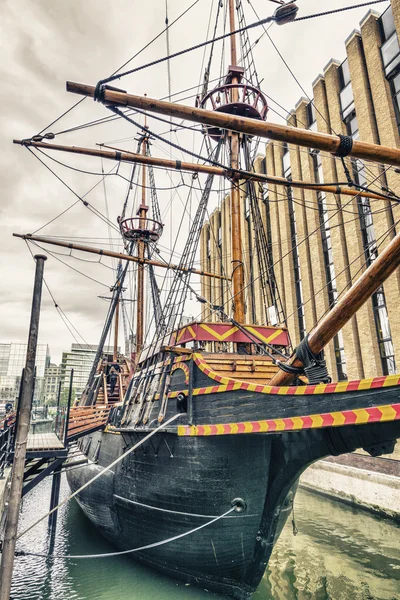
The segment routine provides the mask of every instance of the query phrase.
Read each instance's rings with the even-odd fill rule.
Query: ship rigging
[[[135,150],[120,148],[125,142],[108,141],[95,148],[55,144],[52,140],[60,135],[46,129],[29,139],[15,140],[48,166],[54,151],[115,161],[111,171],[128,185],[117,222],[97,213],[120,238],[118,251],[49,236],[21,233],[15,235],[42,248],[43,243],[120,260],[98,351],[80,404],[108,407],[109,423],[79,443],[89,462],[82,469],[67,474],[70,485],[82,509],[105,536],[125,552],[137,540],[137,560],[168,574],[241,600],[249,599],[262,577],[275,542],[292,508],[300,474],[313,462],[324,456],[346,453],[362,446],[371,453],[390,452],[399,434],[399,376],[352,382],[331,382],[322,351],[358,309],[400,264],[400,234],[396,235],[348,291],[344,290],[333,309],[293,348],[260,208],[263,185],[330,191],[338,195],[397,204],[400,198],[371,179],[363,186],[350,177],[350,158],[400,167],[400,150],[354,140],[349,136],[315,132],[269,122],[269,102],[257,74],[249,32],[270,22],[288,27],[299,18],[297,4],[280,2],[274,14],[248,26],[241,0],[218,2],[212,15],[214,25],[209,39],[193,48],[209,47],[204,77],[190,106],[179,101],[160,100],[128,93],[109,83],[183,54],[179,52],[140,67],[117,73],[93,86],[68,81],[67,91],[97,100],[112,114],[66,131],[113,122],[126,122],[139,133]],[[256,172],[254,165],[261,138],[328,152],[342,163],[347,181],[316,183]],[[209,214],[210,200],[216,192],[220,200],[229,194],[230,243],[229,259],[206,270],[196,262],[201,231]],[[179,177],[188,193],[178,227],[168,224],[177,239],[185,239],[178,253],[174,241],[166,258],[162,246],[165,216],[155,178],[169,170]],[[251,294],[245,282],[242,219],[244,201],[249,205],[258,262],[258,273],[264,302],[263,323],[248,323]],[[203,298],[193,275],[218,281],[220,293],[212,302]],[[183,319],[190,294],[207,310],[208,318]],[[125,325],[129,356],[119,354],[117,337],[120,309]],[[174,141],[177,130],[203,137],[200,149]],[[227,67],[222,49],[218,77],[215,63],[216,43],[229,43]],[[103,348],[115,322],[114,356],[105,358]],[[171,157],[152,156],[160,142],[167,145]],[[171,543],[149,545],[149,538],[157,532]],[[210,528],[197,527],[211,516],[220,515]],[[132,300],[130,315],[123,300],[127,286]],[[97,212],[87,199],[73,192],[87,209]],[[192,530],[194,536],[182,543],[182,531]],[[166,134],[156,132],[158,123],[169,127]],[[171,184],[171,201],[180,186]],[[157,269],[163,269],[166,277],[161,281]]]

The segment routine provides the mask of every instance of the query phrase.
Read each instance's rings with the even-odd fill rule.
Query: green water
[[[399,526],[389,520],[377,518],[367,513],[301,490],[295,501],[295,519],[299,533],[293,537],[292,525],[288,523],[274,551],[266,573],[254,596],[254,600],[398,600],[400,596],[400,575]],[[72,561],[58,560],[53,563],[40,558],[21,557],[16,559],[12,596],[13,600],[200,600],[222,597],[162,576],[124,557]],[[55,552],[62,554],[87,554],[113,551],[112,547],[97,533],[72,500],[60,513]],[[48,510],[50,481],[45,481],[25,497],[21,520],[21,530]],[[17,546],[22,549],[46,553],[46,521],[20,539]],[[63,481],[62,498],[68,494],[67,482]]]

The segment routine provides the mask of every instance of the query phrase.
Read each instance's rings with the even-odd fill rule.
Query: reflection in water
[[[288,523],[274,551],[266,573],[253,600],[397,600],[400,596],[400,583],[399,528],[395,523],[301,490],[297,496],[295,504],[296,524],[300,532],[295,538],[292,533],[292,524]],[[217,596],[165,577],[135,563],[126,557],[69,561],[61,560],[54,561],[30,557],[18,557],[16,561],[13,583],[12,600],[201,600]],[[101,537],[79,509],[75,502],[71,501],[67,508],[62,509],[59,518],[55,554],[93,554],[112,551],[112,546]],[[25,497],[20,528],[24,528],[47,510],[51,483],[48,479]],[[45,520],[17,542],[17,548],[46,553],[46,538],[47,522]],[[68,496],[68,485],[63,481],[62,497]]]
[[[300,490],[295,501],[296,524],[299,530],[298,536],[293,537],[291,524],[288,523],[275,549],[262,583],[254,596],[254,600],[272,598],[276,600],[303,600],[307,599],[320,600],[395,600],[400,597],[400,572],[399,527],[392,521],[376,517],[368,513],[305,491]]]

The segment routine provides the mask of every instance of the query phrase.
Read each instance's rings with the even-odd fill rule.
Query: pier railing
[[[13,443],[15,431],[16,413],[15,412],[7,414],[5,418],[0,420],[0,477],[4,477],[4,471],[9,462],[9,455],[13,448]]]

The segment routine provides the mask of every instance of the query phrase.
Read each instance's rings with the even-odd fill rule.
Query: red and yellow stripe
[[[400,375],[398,374],[359,380],[343,381],[327,384],[322,384],[298,386],[274,386],[262,385],[226,377],[219,375],[211,369],[203,358],[201,354],[197,353],[192,355],[195,363],[200,370],[211,379],[220,383],[220,386],[209,386],[201,388],[202,392],[197,392],[207,394],[228,391],[235,389],[246,390],[264,394],[293,395],[304,395],[336,393],[340,393],[354,391],[358,391],[396,386],[400,384]]]
[[[253,433],[291,431],[329,427],[334,427],[348,425],[355,425],[379,422],[395,421],[400,419],[400,404],[393,404],[374,407],[309,415],[310,416],[284,418],[242,422],[209,425],[187,426],[178,426],[178,436],[205,436],[239,434],[248,434]]]
[[[189,379],[190,373],[188,365],[184,363],[180,362],[181,363],[174,363],[171,369],[171,374],[176,370],[180,369],[184,372],[185,376],[185,382],[187,386],[189,383]]]

